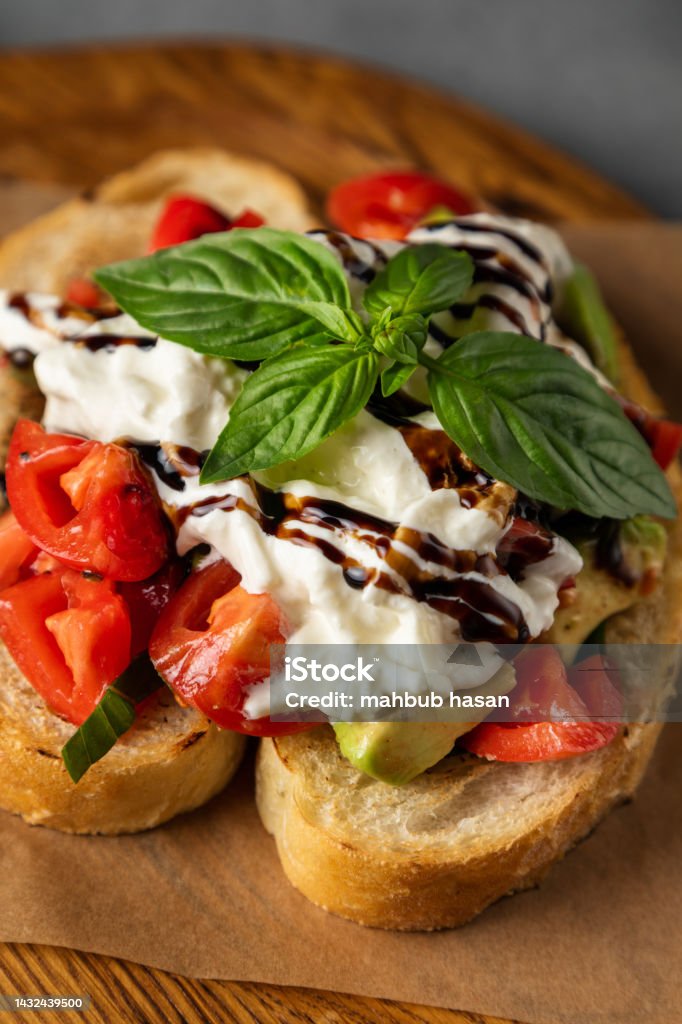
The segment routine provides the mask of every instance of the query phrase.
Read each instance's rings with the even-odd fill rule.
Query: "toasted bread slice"
[[[461,925],[505,894],[532,886],[616,804],[632,796],[647,766],[661,727],[656,723],[627,726],[609,746],[597,752],[562,761],[531,764],[489,763],[466,754],[454,754],[404,787],[394,788],[360,773],[342,757],[330,727],[261,743],[257,764],[257,803],[265,828],[274,835],[282,865],[291,882],[313,902],[341,916],[369,926],[405,930],[428,930]],[[682,521],[670,523],[668,555],[663,580],[654,593],[610,621],[609,642],[677,644],[682,641]],[[661,408],[623,341],[621,361],[625,393],[653,410]],[[677,464],[668,472],[678,503],[682,507],[682,475]]]
[[[0,692],[0,807],[21,815],[30,824],[48,826],[65,832],[115,834],[135,832],[152,827],[206,802],[223,788],[237,769],[245,747],[245,738],[238,734],[219,730],[200,713],[178,706],[168,691],[140,715],[133,728],[120,739],[106,757],[94,765],[76,785],[71,781],[59,752],[74,731],[74,726],[57,718],[16,667],[4,648],[0,646],[0,670],[3,682]]]
[[[302,231],[313,225],[301,187],[289,176],[262,162],[232,155],[221,150],[201,149],[160,151],[132,169],[112,177],[94,190],[64,204],[7,237],[0,246],[0,288],[62,294],[71,278],[86,275],[95,268],[109,262],[143,255],[165,199],[171,194],[186,193],[207,201],[229,215],[237,215],[248,206],[260,213],[272,227]]]
[[[219,730],[196,711],[180,708],[167,692],[76,786],[72,783],[61,760],[60,749],[75,729],[54,715],[15,667],[4,648],[0,649],[0,808],[22,815],[26,821],[69,832],[116,834],[149,828],[204,803],[227,784],[239,764],[246,743],[241,735]],[[231,215],[251,206],[273,226],[303,231],[311,224],[302,190],[292,179],[266,164],[210,149],[164,151],[106,182],[90,194],[72,200],[6,238],[0,245],[0,288],[62,294],[69,280],[107,262],[143,254],[165,197],[173,193],[189,193],[206,200]],[[40,416],[41,398],[29,373],[18,373],[5,365],[0,371],[0,466],[7,440],[18,415]]]
[[[315,904],[361,924],[396,930],[427,930],[462,925],[503,895],[537,884],[555,861],[591,829],[610,807],[634,792],[654,746],[659,725],[639,727],[601,751],[565,762],[519,765],[489,764],[464,753],[449,757],[405,787],[391,787],[358,773],[340,754],[333,732],[328,726],[292,737],[262,741],[257,764],[257,802],[263,824],[275,836],[282,865],[291,882]]]

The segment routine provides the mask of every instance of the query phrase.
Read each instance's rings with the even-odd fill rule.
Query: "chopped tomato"
[[[602,717],[608,721],[618,720],[622,717],[623,703],[621,694],[612,680],[618,676],[615,669],[607,665],[601,655],[594,655],[575,664],[570,670],[569,675],[570,683],[587,708],[590,715],[597,720]]]
[[[183,581],[186,573],[185,561],[174,558],[148,579],[137,582],[119,584],[118,591],[124,599],[129,611],[132,630],[131,652],[133,657],[147,649],[152,632],[161,613]]]
[[[342,230],[357,237],[402,239],[432,211],[443,207],[454,215],[470,214],[477,209],[471,198],[449,184],[424,173],[412,171],[398,172],[384,172],[352,179],[341,184],[332,190],[327,200],[327,214],[330,221]]]
[[[252,210],[247,208],[241,213],[237,219],[232,222],[231,228],[255,228],[265,225],[265,220],[259,214]]]
[[[658,419],[653,419],[650,429],[649,442],[651,444],[653,457],[659,466],[665,470],[678,455],[682,444],[682,425],[670,420]]]
[[[239,585],[240,577],[231,565],[221,560],[192,574],[162,612],[150,642],[150,656],[157,670],[182,703],[196,707],[220,727],[255,735],[273,735],[296,731],[308,727],[299,723],[273,724],[267,716],[251,720],[244,715],[244,704],[252,688],[262,683],[270,673],[270,645],[284,642],[284,629],[280,609],[268,594],[250,594]]]
[[[0,516],[0,591],[18,582],[22,575],[22,572],[37,555],[37,549],[32,540],[27,536],[19,525],[13,513],[9,511]]]
[[[263,225],[265,221],[259,214],[247,208],[234,221],[204,201],[185,195],[178,195],[169,198],[155,226],[150,242],[148,251],[152,253],[160,249],[183,243],[207,234],[227,231],[233,228],[255,228]]]
[[[106,687],[114,681],[130,662],[130,623],[126,605],[109,581],[68,570],[42,574],[20,582],[0,593],[0,634],[16,664],[31,684],[57,714],[78,725],[92,712]]]
[[[148,249],[150,253],[200,237],[205,234],[229,230],[231,222],[225,215],[207,203],[188,195],[176,195],[168,198],[153,231]]]
[[[528,565],[542,560],[548,556],[554,544],[554,535],[547,529],[539,524],[517,515],[512,520],[511,525],[498,544],[496,552],[500,566],[514,578],[518,577]]]
[[[73,278],[68,284],[65,297],[68,302],[78,305],[87,309],[97,309],[105,300],[105,293],[98,287],[96,283],[86,278]]]
[[[597,722],[588,720],[592,711],[568,682],[566,670],[556,650],[546,646],[530,647],[515,660],[518,683],[511,695],[511,713],[515,720],[508,722],[484,722],[461,738],[460,743],[468,751],[489,760],[509,762],[531,762],[563,759],[596,750],[608,744],[618,734],[618,722]]]
[[[670,420],[662,419],[654,415],[633,401],[616,394],[616,398],[626,415],[648,443],[652,451],[652,456],[660,467],[665,471],[678,455],[682,444],[682,425]]]
[[[149,476],[134,452],[118,445],[87,441],[72,436],[46,433],[40,425],[27,420],[19,420],[11,440],[6,469],[7,492],[11,507],[21,527],[36,545],[72,568],[89,570],[111,579],[133,581],[145,579],[158,570],[165,561],[168,553],[168,531],[161,505]]]

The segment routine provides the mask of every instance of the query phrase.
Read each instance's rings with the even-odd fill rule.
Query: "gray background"
[[[250,0],[19,0],[0,0],[0,43],[4,46],[67,43],[90,40],[215,35],[288,41],[374,61],[420,77],[472,99],[508,117],[587,162],[635,194],[657,212],[669,216],[682,216],[682,0]]]

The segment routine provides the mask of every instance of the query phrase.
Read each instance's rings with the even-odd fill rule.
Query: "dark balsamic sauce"
[[[494,233],[508,239],[528,258],[539,265],[544,266],[543,256],[539,249],[531,242],[509,229],[500,226],[454,219],[451,223],[462,231]]]
[[[304,547],[314,547],[328,560],[341,568],[345,583],[353,589],[362,589],[371,584],[391,593],[412,597],[457,621],[465,639],[498,642],[525,642],[529,637],[528,627],[519,608],[491,587],[488,580],[504,572],[494,557],[470,551],[456,551],[442,544],[434,535],[403,527],[391,521],[357,510],[337,501],[273,490],[245,477],[255,499],[252,503],[235,494],[208,497],[189,505],[170,510],[176,530],[191,517],[202,517],[216,511],[229,512],[240,509],[256,521],[265,534]],[[135,445],[142,459],[178,490],[178,480],[189,473],[176,462],[169,468],[167,451],[162,457],[153,454],[154,445]],[[386,566],[386,571],[374,566],[370,567],[347,555],[334,541],[339,534],[350,535],[374,550]],[[312,535],[304,529],[306,525],[329,531],[329,538]],[[201,457],[197,452],[195,462],[183,456],[193,475]]]
[[[325,233],[326,239],[340,255],[344,268],[350,275],[367,284],[373,280],[377,272],[374,263],[370,264],[359,258],[351,242],[341,233],[330,231]],[[383,261],[383,255],[375,246],[371,246],[376,261],[379,256]]]
[[[154,349],[158,340],[155,336],[127,336],[111,334],[100,334],[77,337],[68,339],[69,343],[73,344],[80,348],[84,348],[93,353],[101,351],[112,352],[123,346],[133,346],[143,351],[148,351]]]
[[[633,587],[640,583],[641,577],[627,562],[623,549],[621,534],[621,521],[605,519],[600,521],[600,527],[598,531],[595,558],[597,567],[605,570],[614,578],[628,587]]]
[[[101,333],[89,335],[75,335],[61,339],[66,343],[95,352],[104,351],[111,352],[122,346],[134,346],[144,351],[152,350],[156,346],[158,338],[151,336],[131,336]],[[54,311],[57,318],[61,319],[72,318],[80,320],[87,326],[118,316],[121,311],[115,306],[105,306],[94,308],[85,308],[64,300]],[[26,320],[38,328],[44,329],[42,310],[32,306],[26,293],[22,292],[13,292],[7,302],[8,307],[20,312]],[[15,360],[24,358],[25,349],[17,349],[14,353],[10,352],[9,359],[23,370],[33,363],[20,364]]]
[[[160,478],[162,482],[175,491],[182,492],[185,488],[185,478],[199,476],[204,460],[203,454],[185,446],[179,446],[168,443],[148,443],[131,440],[127,440],[126,445],[135,450],[142,462]]]
[[[7,353],[7,357],[11,365],[16,369],[22,371],[27,371],[32,368],[35,358],[35,354],[26,348],[18,348],[12,350]]]
[[[473,284],[489,283],[503,285],[512,289],[529,301],[540,327],[542,341],[545,333],[541,320],[540,300],[550,304],[554,288],[549,277],[541,295],[527,272],[514,260],[491,245],[478,246],[467,243],[458,243],[452,246],[457,250],[468,253],[475,262]],[[483,307],[496,311],[509,320],[521,334],[534,337],[521,313],[498,296],[484,294],[473,302],[454,304],[450,310],[455,319],[469,320],[478,308]],[[454,220],[448,223],[462,230],[495,233],[507,238],[526,256],[540,266],[544,266],[541,253],[534,245],[509,230],[487,225],[471,224]],[[446,347],[457,340],[432,321],[429,331],[438,342]],[[498,265],[490,265],[489,260],[496,260]],[[434,226],[433,231],[445,225]]]

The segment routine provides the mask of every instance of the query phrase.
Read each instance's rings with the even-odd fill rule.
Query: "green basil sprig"
[[[62,748],[61,755],[71,779],[76,783],[84,776],[91,766],[105,756],[112,748],[120,737],[132,727],[136,718],[136,705],[161,687],[163,682],[156,672],[146,653],[135,659],[104,693],[93,711]]]
[[[321,245],[304,235],[264,228],[209,235],[185,245],[164,249],[150,257],[123,262],[99,270],[94,277],[140,324],[163,337],[207,354],[244,360],[259,360],[284,350],[296,341],[329,335],[354,342],[363,326],[352,309],[347,281],[337,259]]]
[[[665,476],[653,460],[645,441],[625,416],[617,402],[599,386],[595,379],[564,353],[524,336],[493,332],[479,332],[468,335],[429,364],[429,393],[437,416],[446,431],[480,468],[531,496],[561,509],[574,508],[594,517],[628,518],[637,507],[661,516],[675,516],[675,505]]]
[[[376,382],[379,370],[379,357],[373,349],[338,345],[320,347],[296,347],[268,360],[246,379],[242,390],[231,411],[228,423],[218,439],[203,468],[201,479],[206,482],[228,479],[249,472],[269,468],[282,462],[305,455],[360,411],[368,401]]]
[[[352,309],[347,281],[336,257],[319,242],[297,234],[263,228],[212,235],[144,258],[106,267],[95,275],[123,309],[151,331],[204,353],[263,362],[247,379],[227,423],[202,470],[201,482],[211,482],[270,467],[305,455],[361,410],[379,382],[384,396],[401,388],[419,365],[426,368],[430,397],[443,429],[478,466],[535,499],[597,517],[627,518],[645,513],[674,518],[677,509],[670,488],[642,438],[613,399],[569,355],[512,332],[477,332],[457,341],[436,359],[425,350],[429,316],[458,302],[472,283],[473,265],[468,254],[434,244],[406,247],[393,256],[364,292],[362,317]]]

